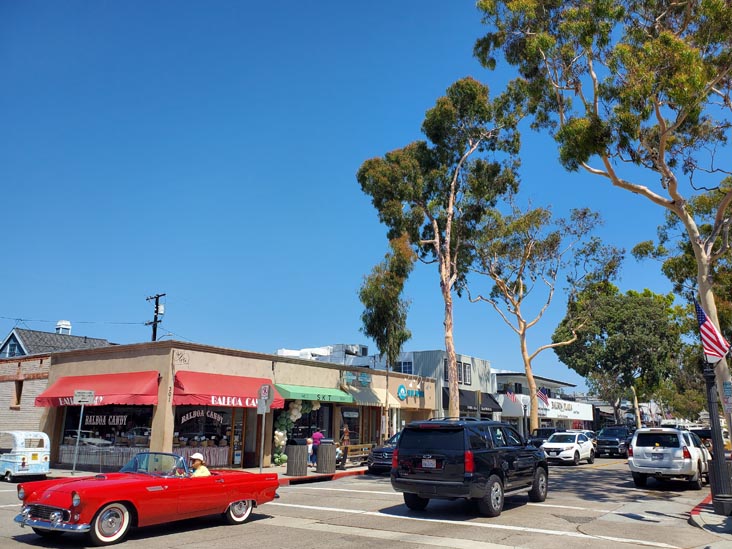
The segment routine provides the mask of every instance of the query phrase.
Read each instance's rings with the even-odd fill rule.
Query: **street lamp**
[[[703,372],[706,385],[707,398],[714,456],[711,462],[710,479],[714,513],[728,516],[732,513],[732,489],[730,485],[730,478],[725,461],[725,454],[718,409],[718,397],[716,387],[714,365],[706,361]]]
[[[523,402],[523,426],[524,436],[528,437],[528,430],[526,414],[527,414],[527,404]]]

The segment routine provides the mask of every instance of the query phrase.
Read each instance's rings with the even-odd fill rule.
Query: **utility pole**
[[[152,325],[152,341],[157,341],[157,326],[161,321],[158,317],[164,315],[164,306],[161,306],[159,302],[160,298],[165,296],[167,294],[163,293],[159,294],[145,298],[148,301],[154,300],[155,304],[154,311],[154,317],[153,321],[147,322],[144,325],[148,326]]]

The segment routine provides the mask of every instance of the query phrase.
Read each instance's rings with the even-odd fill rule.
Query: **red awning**
[[[271,385],[272,381],[268,379],[188,371],[180,371],[175,374],[175,385],[173,399],[173,405],[198,405],[236,407],[256,408],[260,386],[266,384]],[[270,408],[284,408],[284,400],[272,385],[270,390],[274,392],[274,398]]]
[[[74,406],[74,394],[76,390],[94,390],[95,401],[93,406],[113,404],[138,405],[156,405],[158,401],[158,371],[141,371],[137,372],[116,373],[82,376],[66,376],[59,378],[56,382],[37,397],[35,401],[35,406]]]

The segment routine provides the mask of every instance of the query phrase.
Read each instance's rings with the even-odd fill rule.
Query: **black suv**
[[[609,425],[602,428],[597,435],[597,441],[596,456],[599,457],[604,454],[612,455],[615,454],[627,458],[628,456],[628,447],[633,436],[634,430],[624,425]]]
[[[403,494],[405,504],[412,510],[424,510],[431,498],[442,499],[466,498],[477,501],[480,514],[492,517],[500,515],[504,502],[504,495],[527,491],[531,501],[540,502],[546,499],[548,487],[548,467],[544,451],[529,444],[509,425],[498,422],[460,418],[456,419],[436,419],[412,422],[403,430],[392,459],[391,480],[392,487]]]
[[[529,438],[529,443],[532,444],[538,448],[545,442],[546,442],[551,435],[557,432],[563,431],[564,430],[552,427],[533,429]]]

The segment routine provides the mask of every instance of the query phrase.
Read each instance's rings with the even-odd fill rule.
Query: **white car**
[[[584,434],[580,432],[558,432],[551,435],[548,440],[540,446],[546,454],[548,462],[563,462],[572,463],[577,466],[581,460],[585,460],[590,464],[594,463],[595,455],[595,450],[592,441]]]
[[[710,455],[708,451],[697,435],[686,430],[658,427],[660,428],[643,428],[636,430],[628,451],[628,465],[636,486],[641,487],[646,485],[647,478],[651,476],[659,480],[667,480],[676,478],[687,479],[693,489],[702,490],[704,478],[708,476]]]

